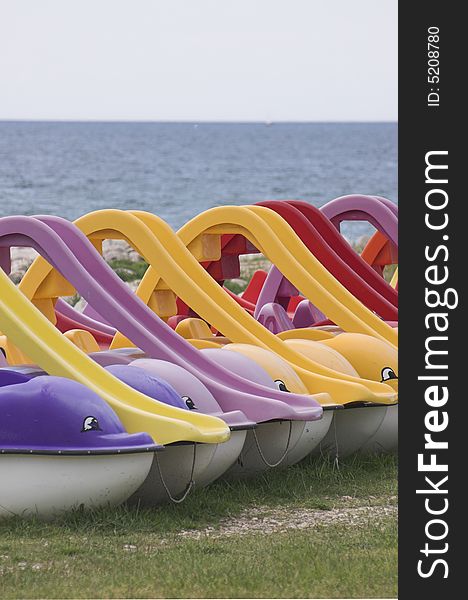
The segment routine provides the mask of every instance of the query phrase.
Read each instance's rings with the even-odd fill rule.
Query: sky
[[[397,0],[0,0],[0,120],[117,120],[160,121],[393,121],[397,119]]]

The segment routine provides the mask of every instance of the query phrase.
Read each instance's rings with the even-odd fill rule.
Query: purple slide
[[[348,195],[334,199],[323,206],[321,210],[339,230],[341,222],[346,221],[367,221],[373,225],[376,229],[382,233],[394,244],[398,247],[398,212],[396,206],[388,200],[380,197],[360,195]],[[394,207],[389,207],[391,203]]]
[[[100,321],[95,320],[88,315],[80,312],[75,309],[69,304],[61,298],[58,298],[55,308],[57,314],[61,314],[81,325],[87,328],[94,329],[111,336],[115,336],[116,329]]]

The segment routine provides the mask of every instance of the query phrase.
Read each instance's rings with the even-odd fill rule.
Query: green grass
[[[245,290],[247,286],[247,282],[246,281],[242,279],[237,279],[239,280],[225,280],[224,285],[225,287],[235,294],[239,294]]]
[[[141,280],[147,269],[149,264],[142,260],[135,261],[127,259],[113,259],[107,262],[111,267],[119,276],[124,282],[137,281]]]
[[[388,265],[384,267],[383,275],[385,280],[390,283],[393,276],[397,268],[397,265]]]
[[[380,507],[396,504],[396,460],[390,456],[346,459],[337,467],[323,459],[309,459],[284,471],[274,471],[252,481],[219,482],[195,493],[181,506],[168,505],[152,510],[137,510],[124,507],[87,513],[76,512],[53,523],[17,519],[0,522],[0,598],[199,597],[396,597],[397,545],[396,517],[378,513]],[[238,522],[235,517],[249,523],[250,511],[276,511],[288,516],[309,509],[321,511],[318,525],[306,530],[283,529],[273,533],[259,531],[226,535],[222,526]],[[348,507],[372,507],[366,517],[358,523],[320,518],[330,511]],[[200,540],[192,534],[200,530]],[[207,538],[206,527],[212,528]]]

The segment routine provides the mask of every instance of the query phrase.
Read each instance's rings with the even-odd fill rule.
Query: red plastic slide
[[[353,249],[323,213],[317,208],[303,201],[288,201],[289,204],[300,210],[303,215],[307,217],[328,244],[354,272],[367,282],[372,288],[390,302],[396,307],[398,306],[398,293],[381,277]]]
[[[312,253],[333,276],[351,293],[365,305],[385,320],[398,320],[398,315],[396,306],[390,302],[372,287],[368,282],[349,266],[321,234],[309,218],[308,218],[297,208],[292,203],[280,201],[265,201],[257,204],[274,210],[285,219]],[[348,244],[349,250],[357,257],[358,262],[362,260]],[[322,220],[315,217],[314,221],[318,222]],[[338,236],[343,239],[339,233],[335,230]],[[374,272],[375,276],[380,280],[379,276]]]

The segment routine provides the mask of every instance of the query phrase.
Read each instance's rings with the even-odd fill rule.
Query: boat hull
[[[321,444],[328,432],[333,419],[334,411],[326,410],[323,414],[322,418],[318,420],[304,422],[304,428],[301,436],[295,446],[290,449],[285,460],[285,466],[290,466],[295,464],[319,448]]]
[[[388,407],[386,414],[380,426],[377,431],[363,447],[362,450],[373,453],[396,453],[398,448],[398,405]]]
[[[47,519],[52,518],[76,508],[83,508],[87,509],[118,505],[127,500],[144,481],[150,469],[154,453],[129,453],[122,454],[76,456],[5,454],[0,455],[0,518],[16,516],[36,516]]]
[[[343,458],[352,454],[360,450],[371,438],[377,431],[385,417],[388,407],[386,406],[369,406],[365,407],[357,407],[334,411],[333,419],[328,432],[317,449],[315,453],[327,454],[337,457]]]
[[[244,446],[247,435],[247,430],[240,430],[236,431],[232,431],[230,439],[226,442],[217,446],[213,457],[208,466],[198,477],[196,484],[197,487],[204,487],[220,477],[236,462]]]
[[[195,466],[194,462],[194,444],[168,445],[164,451],[154,455],[150,470],[144,482],[139,488],[129,499],[129,503],[149,507],[158,505],[171,500],[166,487],[172,497],[178,499],[183,495],[192,479],[197,484],[202,475],[209,479],[210,472],[216,472],[217,464],[212,462],[218,444],[196,444],[195,457]]]
[[[226,477],[252,477],[260,474],[270,469],[272,464],[277,468],[293,464],[310,452],[309,447],[314,445],[310,431],[306,431],[306,425],[315,428],[320,421],[309,422],[305,421],[292,421],[285,420],[262,423],[254,430],[248,430],[244,446],[237,460],[226,473]],[[281,462],[276,466],[284,454],[287,448],[288,452]],[[291,460],[287,455],[291,452],[293,456]]]

